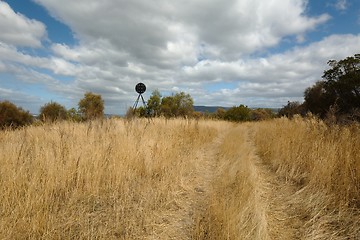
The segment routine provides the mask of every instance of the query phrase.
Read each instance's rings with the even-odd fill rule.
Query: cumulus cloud
[[[320,79],[324,70],[328,68],[326,64],[329,59],[341,59],[352,55],[357,51],[360,44],[360,35],[332,35],[319,42],[312,43],[308,46],[304,47],[295,48],[289,51],[279,54],[272,55],[266,58],[252,58],[245,60],[239,60],[231,62],[210,61],[210,60],[200,62],[194,66],[184,68],[184,74],[192,81],[204,81],[203,86],[215,82],[231,82],[235,83],[237,87],[233,89],[222,89],[214,93],[202,93],[209,96],[207,102],[213,102],[217,99],[238,99],[243,96],[243,102],[249,104],[261,105],[268,104],[268,100],[272,100],[271,105],[281,106],[282,99],[301,101],[305,89]],[[278,99],[276,105],[274,99]],[[255,100],[250,98],[257,98]]]
[[[219,0],[181,0],[168,1],[116,0],[98,1],[92,0],[64,1],[48,0],[33,0],[37,3],[45,7],[52,16],[69,26],[79,42],[74,45],[52,42],[49,56],[41,57],[21,52],[18,48],[21,37],[17,40],[0,40],[0,71],[18,71],[17,75],[21,81],[39,81],[52,91],[78,100],[85,91],[101,93],[105,100],[107,112],[125,112],[135,99],[134,86],[137,82],[145,82],[149,91],[158,89],[162,92],[185,91],[193,96],[196,104],[232,106],[242,103],[252,106],[278,107],[290,100],[301,100],[304,89],[320,78],[328,60],[332,58],[338,59],[354,54],[358,49],[360,37],[352,35],[332,36],[311,44],[307,43],[307,34],[330,19],[330,15],[307,16],[307,0],[230,0],[226,2]],[[44,25],[14,12],[10,9],[14,16],[23,20],[29,25],[27,29],[38,42],[27,45],[35,47],[41,45],[41,40],[46,33]],[[276,54],[269,54],[268,50],[282,43],[285,39],[295,46],[301,42],[301,46]],[[56,78],[60,76],[70,77],[72,81],[64,83]],[[31,24],[43,27],[43,32],[30,28]],[[206,87],[219,84],[218,90],[210,90]],[[51,71],[48,76],[40,70]]]
[[[7,3],[3,1],[0,1],[0,42],[11,44],[16,46],[41,47],[41,40],[46,37],[46,28],[44,24],[40,22],[26,17],[19,13],[15,13]]]
[[[137,0],[131,1],[124,0],[120,1],[111,0],[103,2],[82,0],[75,1],[35,0],[44,6],[56,17],[70,26],[84,44],[102,39],[106,39],[113,48],[121,54],[129,55],[134,61],[162,68],[175,66],[179,64],[190,64],[195,62],[200,54],[205,58],[237,59],[241,56],[278,44],[284,36],[303,34],[329,19],[329,15],[324,14],[316,17],[308,17],[303,14],[306,7],[306,1],[278,0],[274,1],[250,0],[246,1],[232,0],[225,3],[219,0],[211,1],[202,0],[194,1],[170,1],[161,0],[154,2]]]

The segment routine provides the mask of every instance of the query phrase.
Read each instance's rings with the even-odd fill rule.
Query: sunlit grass
[[[113,119],[84,123],[63,122],[50,125],[32,126],[14,131],[0,131],[0,239],[7,239],[323,239],[357,239],[360,233],[359,211],[360,149],[360,129],[358,125],[347,127],[327,126],[318,120],[280,119],[257,123],[236,124],[219,121],[175,119],[135,119],[131,121]]]

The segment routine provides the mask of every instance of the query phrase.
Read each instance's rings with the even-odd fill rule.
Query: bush
[[[33,120],[32,116],[29,112],[24,110],[20,107],[18,107],[14,104],[8,101],[2,101],[4,102],[0,102],[0,129],[4,129],[9,127],[11,128],[15,128],[31,124]]]
[[[237,107],[233,107],[227,110],[224,116],[225,121],[226,120],[239,122],[244,121],[249,121],[251,118],[251,109],[246,106],[242,105],[241,105]]]
[[[79,108],[79,111],[82,115],[85,120],[90,120],[104,117],[104,101],[101,96],[102,95],[97,95],[93,93],[89,92],[85,93],[84,98],[80,100],[78,104]]]
[[[274,118],[274,114],[271,109],[257,108],[259,109],[252,110],[251,115],[251,120],[256,121],[268,120],[269,119]]]
[[[40,119],[45,122],[45,121],[52,122],[60,120],[65,120],[67,117],[67,112],[64,106],[61,105],[55,102],[51,102],[46,104],[40,108]]]
[[[71,121],[78,122],[80,122],[82,120],[81,115],[75,108],[72,108],[68,110],[67,113],[67,119]]]

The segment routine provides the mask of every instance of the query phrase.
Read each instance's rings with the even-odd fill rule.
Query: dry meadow
[[[135,119],[130,121],[119,119],[80,123],[64,122],[34,126],[12,131],[0,131],[0,239],[255,239],[360,239],[360,126],[329,126],[315,119],[279,119],[255,123],[238,124],[220,121],[175,119]]]

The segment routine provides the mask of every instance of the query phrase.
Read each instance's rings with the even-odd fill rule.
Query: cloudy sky
[[[69,108],[75,107],[86,91],[90,91],[101,95],[105,101],[105,112],[111,114],[122,114],[133,104],[137,97],[134,87],[139,82],[145,83],[148,89],[143,97],[148,98],[152,91],[157,89],[165,96],[181,91],[188,93],[194,98],[195,105],[228,106],[243,104],[253,107],[281,107],[289,101],[303,101],[303,91],[321,78],[323,71],[327,69],[327,60],[340,59],[360,53],[360,2],[356,0],[169,0],[61,0],[0,0],[0,101],[8,100],[33,113],[38,113],[40,107],[53,100]]]

